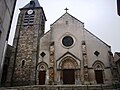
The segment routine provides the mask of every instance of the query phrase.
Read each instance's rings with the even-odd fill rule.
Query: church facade
[[[20,9],[21,12],[20,12],[17,25],[14,41],[14,49],[13,49],[9,67],[8,72],[7,78],[6,85],[10,86],[27,85],[62,85],[66,84],[81,85],[88,85],[107,84],[111,84],[115,81],[113,73],[115,74],[114,70],[111,68],[113,64],[113,56],[111,52],[111,47],[97,37],[89,31],[88,30],[84,28],[84,23],[77,19],[73,16],[67,12],[64,14],[57,20],[52,24],[49,31],[45,33],[44,30],[46,18],[45,15],[43,8],[39,4],[38,0],[31,0],[26,6]]]

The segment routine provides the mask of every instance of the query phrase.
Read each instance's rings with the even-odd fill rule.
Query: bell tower
[[[45,25],[46,18],[44,12],[43,8],[40,5],[38,1],[39,0],[31,0],[27,5],[20,9],[20,13],[18,19],[17,25],[16,27],[16,31],[13,44],[14,48],[12,54],[10,62],[10,65],[8,70],[7,83],[10,86],[27,85],[35,85],[36,83],[36,68],[38,61],[39,46],[39,42],[40,38],[44,35]]]

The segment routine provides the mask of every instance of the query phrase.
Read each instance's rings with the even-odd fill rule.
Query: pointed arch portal
[[[38,64],[38,84],[41,85],[45,85],[46,81],[46,74],[48,66],[47,65],[45,62],[42,62]]]
[[[104,71],[104,65],[101,61],[97,60],[98,61],[94,62],[93,66],[95,74],[96,83],[99,84],[103,84],[104,82],[103,69]]]
[[[61,79],[64,85],[65,84],[75,84],[75,81],[77,77],[76,78],[77,74],[78,74],[76,69],[78,66],[77,62],[72,58],[71,57],[67,57],[65,58],[61,61],[60,66],[62,71],[61,72]]]

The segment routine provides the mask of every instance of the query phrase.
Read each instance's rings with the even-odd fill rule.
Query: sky
[[[68,13],[75,17],[79,20],[83,22],[84,23],[84,27],[95,35],[99,38],[106,43],[111,46],[111,49],[113,53],[115,52],[119,52],[120,50],[120,16],[117,15],[117,0],[38,0],[43,8],[47,19],[46,24],[45,31],[48,32],[46,31],[50,30],[50,24],[51,24],[64,14],[66,11],[64,10],[67,6],[68,10],[69,8]],[[18,9],[23,7],[31,1],[29,0],[17,0],[17,2],[15,10],[12,24],[11,29],[11,30],[8,43],[11,45],[12,45],[14,36],[14,34],[16,27],[18,15],[20,11]]]

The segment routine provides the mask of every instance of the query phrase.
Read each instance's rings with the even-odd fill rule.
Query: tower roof
[[[31,0],[29,3],[22,8],[20,9],[24,9],[37,8],[41,8],[40,4],[39,4],[38,0]]]

